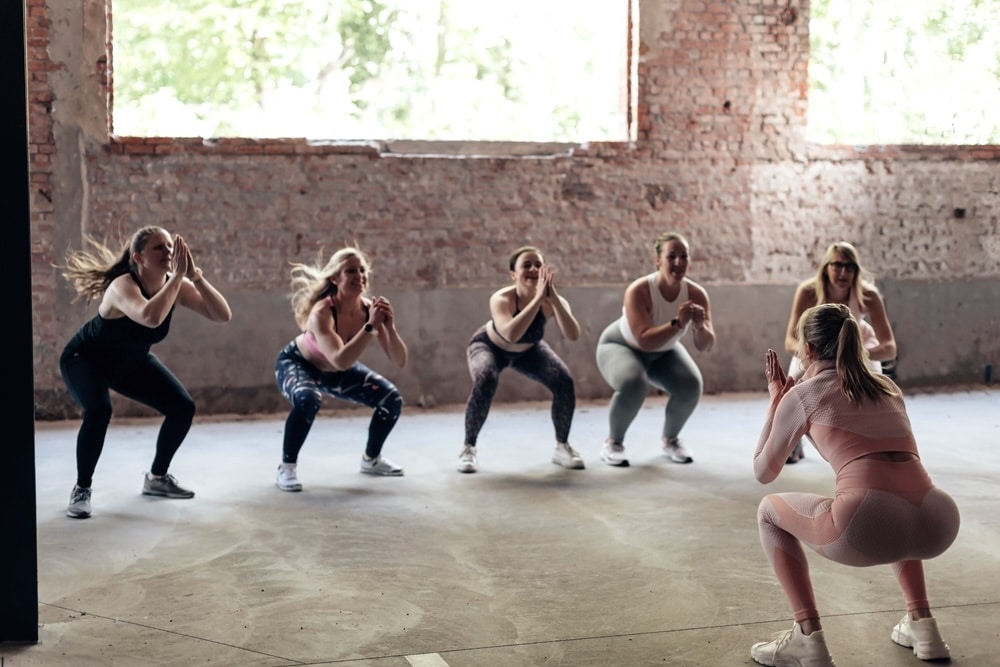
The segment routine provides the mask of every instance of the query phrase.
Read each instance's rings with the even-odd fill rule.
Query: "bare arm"
[[[538,288],[534,296],[524,307],[520,312],[515,315],[515,298],[516,288],[510,287],[499,290],[491,296],[489,305],[493,324],[499,334],[508,341],[515,342],[519,340],[529,328],[540,308],[545,295],[545,290],[540,276]],[[542,266],[542,272],[547,267]]]
[[[149,299],[144,296],[138,284],[132,278],[130,274],[125,274],[113,280],[104,294],[101,306],[101,312],[120,312],[133,321],[149,328],[155,328],[161,325],[175,304],[183,284],[184,278],[182,273],[178,271],[170,275],[163,287]]]
[[[551,305],[557,325],[564,336],[571,341],[575,341],[579,338],[580,332],[580,327],[578,322],[572,313],[571,308],[567,300],[557,293],[553,274],[549,281],[546,301]]]
[[[889,361],[897,357],[897,347],[892,329],[888,319],[883,300],[876,290],[866,291],[866,303],[867,313],[878,340],[879,344],[872,348],[868,349],[869,357],[876,361]]]
[[[394,311],[389,301],[383,297],[377,297],[372,303],[373,314],[371,320],[376,329],[379,342],[388,359],[401,368],[405,368],[408,358],[408,348],[395,327]],[[380,318],[382,323],[377,324]]]
[[[795,384],[795,380],[785,376],[776,352],[768,349],[765,360],[765,372],[770,398],[766,419],[754,453],[753,462],[755,478],[762,484],[770,483],[779,475],[788,457],[795,445],[804,434],[806,429],[805,417],[800,404],[797,400],[783,400]]]
[[[319,301],[313,306],[306,324],[306,331],[311,332],[315,338],[320,351],[329,363],[339,371],[346,370],[358,361],[368,346],[376,337],[373,333],[365,332],[362,327],[350,338],[346,340],[340,336],[336,329],[332,312],[325,301]]]
[[[807,282],[800,284],[796,290],[790,315],[786,331],[785,348],[787,352],[795,353],[798,349],[797,328],[798,321],[804,311],[816,304],[816,294],[811,284],[812,280]]]
[[[177,236],[175,241],[177,255],[184,255],[186,260],[185,279],[180,289],[180,303],[213,322],[227,322],[231,320],[232,313],[228,303],[221,293],[204,278],[201,269],[196,267],[190,248],[182,237]]]
[[[681,311],[688,311],[694,326],[694,339],[695,347],[701,351],[710,351],[714,345],[716,338],[712,324],[709,298],[706,291],[699,285],[689,281],[689,302],[681,305]]]

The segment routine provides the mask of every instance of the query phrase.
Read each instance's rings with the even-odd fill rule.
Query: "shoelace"
[[[465,458],[472,459],[475,455],[472,446],[466,446],[460,455],[460,459],[467,459]]]
[[[775,646],[775,654],[790,643],[795,628],[775,633],[772,636]]]
[[[77,488],[74,492],[70,503],[75,503],[88,500],[90,496],[90,489]]]

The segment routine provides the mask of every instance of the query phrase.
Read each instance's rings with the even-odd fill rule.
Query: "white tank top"
[[[684,278],[676,299],[670,302],[663,297],[656,283],[658,274],[654,272],[647,276],[647,282],[652,304],[651,321],[654,327],[670,322],[677,314],[677,305],[689,301],[688,280]],[[620,323],[620,329],[623,337],[630,347],[641,350],[636,338],[630,328],[627,319],[624,306]],[[642,350],[656,352],[670,350],[686,334],[690,327],[690,322],[678,330],[678,332],[663,344],[654,350]]]

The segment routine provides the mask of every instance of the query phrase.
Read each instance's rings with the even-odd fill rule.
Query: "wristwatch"
[[[372,324],[370,322],[366,322],[364,325],[363,329],[365,333],[372,334],[374,335],[376,333],[374,328]]]
[[[675,327],[676,328],[680,328],[680,322],[678,318],[674,316],[670,322],[671,326]]]

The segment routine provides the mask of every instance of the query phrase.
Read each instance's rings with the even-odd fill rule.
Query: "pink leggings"
[[[796,622],[819,617],[802,543],[822,556],[839,563],[856,567],[890,564],[902,590],[909,611],[929,607],[921,561],[941,555],[957,537],[960,521],[957,506],[950,496],[933,485],[919,460],[892,463],[870,459],[858,459],[845,465],[838,475],[836,497],[832,499],[808,493],[780,493],[766,496],[758,507],[758,520],[761,543],[772,567],[788,598]]]

